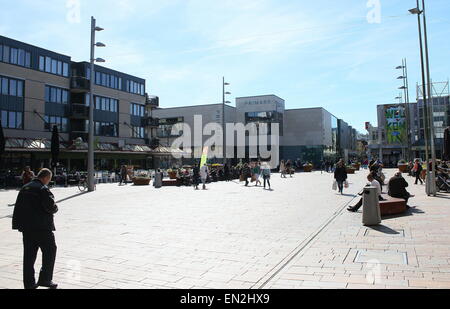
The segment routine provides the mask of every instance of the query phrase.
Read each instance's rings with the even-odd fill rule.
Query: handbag
[[[345,181],[344,183],[344,187],[347,188],[349,188],[349,184],[348,181]]]
[[[332,190],[336,191],[337,189],[337,182],[335,179],[332,186]]]

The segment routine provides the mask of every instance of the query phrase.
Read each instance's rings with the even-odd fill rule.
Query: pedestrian
[[[122,165],[120,172],[120,179],[119,186],[123,184],[121,183],[124,182],[126,186],[127,184],[127,173],[128,175],[127,167],[126,165]]]
[[[53,177],[52,172],[48,169],[42,169],[36,178],[22,188],[19,193],[16,202],[13,214],[12,226],[13,230],[17,230],[23,234],[24,257],[23,258],[23,281],[25,289],[35,289],[39,286],[53,289],[57,289],[57,284],[53,283],[53,274],[57,248],[54,235],[55,228],[54,221],[54,215],[59,210],[55,203],[53,195],[47,187]],[[42,266],[37,284],[35,280],[35,273],[34,266],[39,248],[42,253]]]
[[[339,191],[343,196],[344,183],[347,181],[347,173],[345,164],[343,160],[341,159],[337,164],[334,174],[334,177],[338,185]]]
[[[33,171],[32,172],[29,166],[26,166],[21,176],[23,185],[25,185],[31,182],[35,177],[35,175]]]
[[[199,164],[196,164],[193,169],[193,185],[195,190],[199,190],[198,185],[199,187],[200,179],[200,171]]]
[[[416,185],[418,185],[419,180],[422,186],[423,184],[423,182],[421,178],[421,174],[423,170],[422,164],[421,163],[419,159],[416,159],[415,162],[413,169],[414,176],[416,177],[415,184]]]
[[[407,192],[406,188],[409,186],[407,182],[403,177],[401,172],[397,172],[394,177],[393,177],[389,180],[388,187],[388,195],[392,197],[397,198],[405,199],[407,204],[410,197],[415,197],[408,192]],[[411,208],[408,205],[407,206],[407,208]]]
[[[292,166],[292,161],[290,160],[288,160],[286,164],[286,171],[290,176],[290,178],[294,177],[291,175],[293,175]]]
[[[321,174],[323,174],[323,172],[326,168],[326,164],[325,161],[321,161]]]
[[[249,182],[248,178],[251,178],[251,170],[249,164],[245,163],[243,166],[241,176],[242,174],[242,177],[245,181],[245,186],[248,186]]]
[[[281,178],[286,178],[286,174],[285,176],[286,170],[285,162],[283,159],[280,164],[280,166],[279,171],[281,175]]]
[[[201,181],[203,185],[203,190],[206,190],[206,184],[208,177],[209,173],[209,169],[206,163],[200,168],[200,175]]]
[[[270,191],[271,189],[270,179],[271,175],[271,171],[270,167],[267,162],[264,162],[261,167],[261,172],[263,177],[264,183],[264,189],[266,189],[266,185],[268,185]]]
[[[372,186],[376,188],[377,190],[377,194],[380,201],[384,200],[382,196],[382,190],[380,184],[377,180],[375,180],[372,174],[367,175],[367,179],[369,182],[368,186]],[[349,207],[347,210],[351,212],[356,212],[360,209],[363,204],[363,198],[361,198],[359,202],[354,206],[353,207]]]
[[[230,180],[230,169],[227,163],[226,165],[225,163],[224,168],[224,177],[226,182],[229,182]]]
[[[261,185],[260,177],[261,173],[261,164],[260,162],[256,162],[252,170],[252,173],[256,183],[255,186]]]

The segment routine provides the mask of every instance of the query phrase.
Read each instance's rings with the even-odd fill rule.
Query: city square
[[[381,229],[363,227],[360,213],[348,213],[344,208],[355,202],[357,194],[365,184],[367,171],[363,170],[349,177],[350,186],[343,196],[330,189],[334,177],[329,173],[298,173],[292,178],[283,179],[276,173],[272,179],[273,191],[251,186],[247,187],[237,181],[209,184],[206,191],[197,191],[189,187],[167,187],[161,188],[99,184],[95,193],[80,194],[77,188],[57,188],[53,190],[60,209],[56,216],[56,237],[58,248],[54,279],[62,289],[122,288],[155,289],[196,289],[361,288],[450,288],[450,237],[447,227],[449,222],[448,195],[434,202],[423,193],[423,186],[414,187],[411,183],[411,191],[418,196],[411,201],[412,211],[404,216],[384,219]],[[17,190],[1,192],[0,229],[1,233],[0,288],[22,288],[22,246],[20,233],[11,230],[11,216]],[[356,263],[355,256],[357,250],[375,250],[378,254],[379,264]],[[407,263],[383,256],[383,251],[404,252],[408,255]],[[387,170],[387,176],[392,175],[395,170]]]

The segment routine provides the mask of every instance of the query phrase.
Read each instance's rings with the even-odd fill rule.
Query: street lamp
[[[226,82],[225,81],[225,77],[223,77],[223,91],[222,118],[223,141],[223,147],[222,145],[223,151],[223,164],[226,164],[226,159],[227,161],[226,154],[226,137],[225,118],[225,105],[231,103],[230,101],[226,101],[226,95],[231,95],[231,92],[226,91],[225,88],[225,87],[230,85],[230,83]]]
[[[436,156],[434,138],[434,116],[432,112],[433,98],[432,99],[431,84],[430,71],[428,47],[425,6],[425,0],[422,0],[422,11],[420,8],[419,0],[417,0],[417,7],[409,10],[410,13],[418,16],[418,23],[421,59],[423,96],[424,106],[424,115],[425,145],[426,152],[427,176],[427,184],[426,189],[427,195],[431,195],[436,196],[436,179],[435,175],[436,163]],[[431,173],[429,170],[428,138],[430,138],[432,161]],[[421,15],[423,16],[424,32],[423,41],[422,38]],[[424,48],[425,49],[426,67],[424,61]],[[427,101],[431,99],[431,104]],[[427,78],[424,77],[426,73]]]
[[[94,166],[94,107],[93,88],[93,84],[95,79],[94,64],[96,62],[102,63],[106,61],[101,58],[95,58],[95,47],[105,47],[106,45],[100,42],[95,42],[95,35],[96,31],[103,31],[104,29],[100,27],[96,26],[96,20],[91,16],[91,33],[90,56],[90,89],[89,112],[89,126],[88,149],[88,191],[92,193],[95,189]]]

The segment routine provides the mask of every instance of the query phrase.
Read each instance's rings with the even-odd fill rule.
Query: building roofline
[[[251,96],[237,97],[235,98],[236,100],[239,99],[254,98],[261,97],[273,96],[278,98],[284,101],[285,101],[284,99],[274,94],[268,94],[266,95],[261,95]]]
[[[145,80],[147,79],[139,77],[134,75],[128,74],[130,73],[125,73],[114,69],[108,68],[110,67],[103,66],[96,64],[95,65],[95,66],[103,69],[107,70],[124,75],[136,78],[137,79],[139,79],[143,81],[147,81]],[[80,64],[86,64],[90,65],[90,63],[86,61],[74,61],[72,60],[73,63]]]
[[[182,109],[191,108],[199,108],[209,106],[218,106],[218,105],[222,106],[222,103],[216,103],[214,104],[193,105],[187,106],[172,107],[164,108],[154,109],[157,110],[166,110],[175,109],[179,109],[184,108]],[[236,107],[228,105],[225,105],[226,108],[229,108],[236,109]]]
[[[71,56],[63,54],[58,52],[52,51],[52,50],[41,47],[34,45],[8,37],[1,35],[0,36],[1,37],[2,37],[12,41],[15,42],[29,46],[33,48],[40,49],[44,51],[56,54],[60,56],[66,57],[70,59],[71,59]]]

